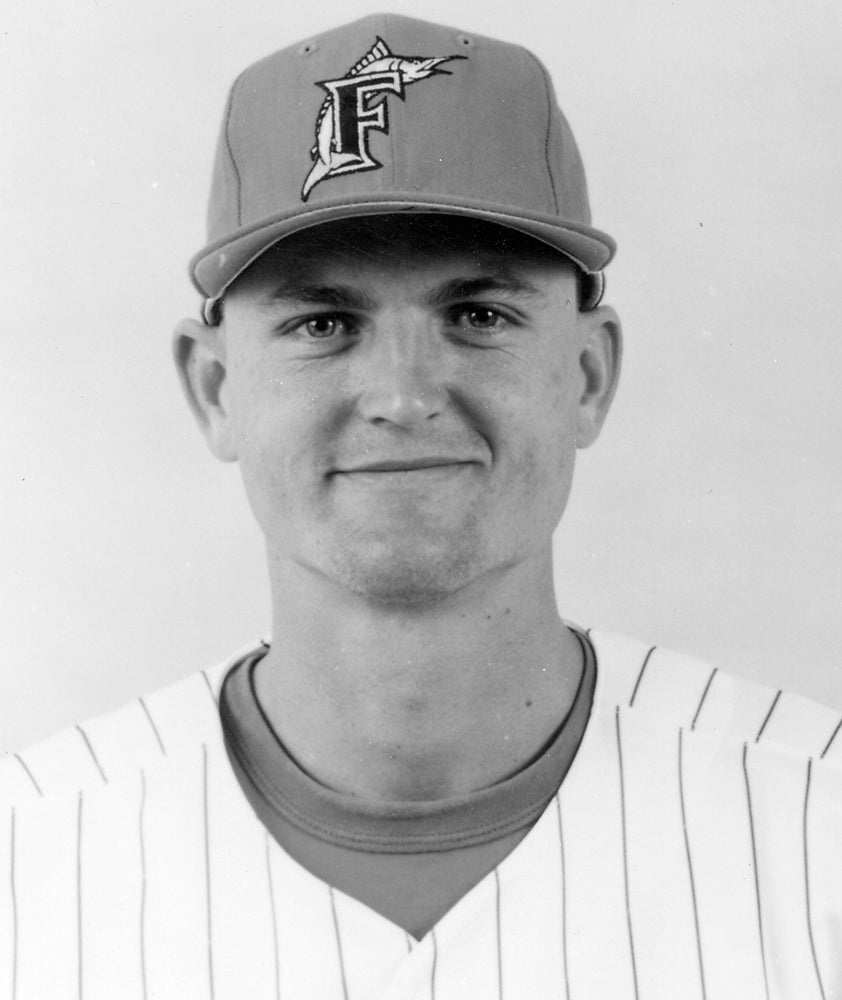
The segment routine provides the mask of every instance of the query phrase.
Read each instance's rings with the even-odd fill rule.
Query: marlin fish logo
[[[429,58],[400,56],[392,53],[381,38],[377,37],[375,44],[342,78],[317,83],[327,92],[317,118],[315,132],[316,143],[309,152],[314,163],[303,185],[301,198],[306,201],[312,189],[324,179],[346,173],[374,169],[383,166],[369,153],[367,132],[372,129],[388,133],[388,111],[386,96],[390,91],[404,101],[406,86],[436,75],[450,75],[448,70],[440,69],[442,63],[465,56],[450,56]]]

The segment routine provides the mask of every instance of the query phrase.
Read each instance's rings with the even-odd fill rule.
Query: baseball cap
[[[295,232],[332,221],[360,216],[402,213],[441,213],[486,220],[531,236],[563,253],[592,279],[591,306],[601,296],[601,274],[616,248],[610,236],[592,227],[584,169],[571,129],[559,108],[547,70],[533,54],[520,46],[398,15],[377,14],[331,30],[270,55],[243,71],[231,88],[217,146],[208,213],[208,243],[190,262],[191,279],[205,299],[204,317],[211,322],[215,304],[235,279],[267,249]]]

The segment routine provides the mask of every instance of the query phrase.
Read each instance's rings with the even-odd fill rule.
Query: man
[[[217,154],[206,248],[193,259],[192,276],[204,299],[201,320],[183,320],[175,332],[176,359],[188,400],[215,455],[238,463],[266,547],[273,606],[273,638],[218,667],[4,762],[2,858],[10,889],[0,903],[0,982],[6,996],[419,998],[478,997],[826,997],[842,996],[842,740],[837,713],[727,676],[707,666],[638,642],[580,629],[559,619],[552,584],[551,536],[570,492],[576,450],[594,443],[609,408],[620,368],[620,322],[599,297],[614,243],[590,224],[582,164],[543,67],[517,47],[404,18],[377,15],[285,50],[248,69],[233,86]]]

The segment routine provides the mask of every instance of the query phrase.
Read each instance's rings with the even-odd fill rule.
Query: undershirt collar
[[[571,627],[583,648],[584,668],[572,706],[545,750],[518,773],[486,789],[434,801],[389,802],[373,801],[337,792],[318,783],[290,756],[262,710],[255,691],[254,671],[266,650],[253,653],[236,663],[228,672],[221,691],[220,712],[227,750],[242,787],[259,817],[280,843],[285,841],[278,828],[288,824],[301,833],[344,849],[383,854],[409,854],[446,851],[497,841],[531,826],[557,791],[578,750],[590,714],[596,677],[595,655],[586,634]]]

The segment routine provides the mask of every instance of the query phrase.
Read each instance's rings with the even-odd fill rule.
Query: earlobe
[[[620,372],[622,352],[622,336],[619,318],[611,307],[601,306],[581,315],[582,322],[586,324],[586,338],[579,358],[582,375],[582,391],[579,402],[576,441],[579,448],[588,447],[597,439],[615,394]]]
[[[224,348],[218,327],[210,327],[197,320],[188,318],[178,322],[173,335],[173,353],[181,384],[189,405],[214,455],[224,461],[237,461],[236,437],[225,393],[226,367]]]

